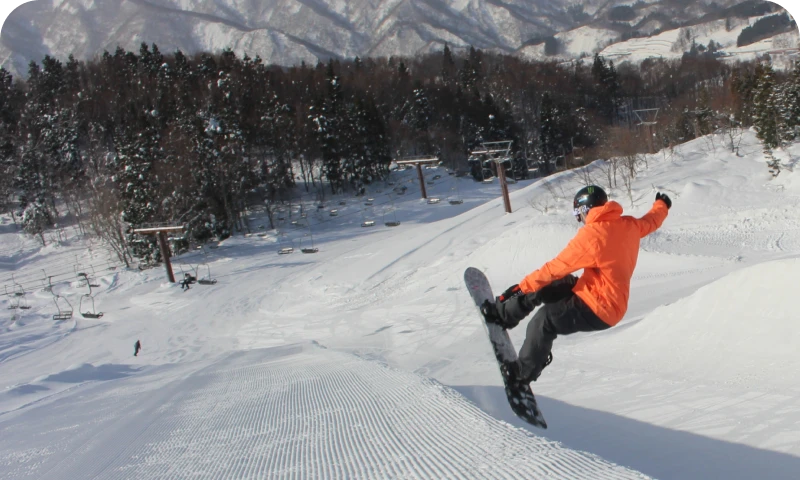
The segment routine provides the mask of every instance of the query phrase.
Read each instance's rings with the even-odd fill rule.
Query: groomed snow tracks
[[[612,464],[593,455],[576,451],[494,419],[450,388],[413,373],[390,369],[372,361],[309,344],[234,353],[175,382],[175,373],[157,373],[173,379],[152,391],[158,380],[130,379],[107,382],[93,391],[74,394],[61,400],[57,409],[50,405],[32,409],[13,419],[0,419],[0,478],[32,478],[177,479],[188,478],[377,478],[444,479],[589,478],[596,479],[645,478],[642,474]],[[27,437],[25,446],[14,442],[13,433],[32,420],[49,425],[51,434]],[[94,421],[75,423],[88,412],[103,412]],[[148,391],[137,390],[133,382],[149,386]],[[56,426],[63,422],[65,434]]]

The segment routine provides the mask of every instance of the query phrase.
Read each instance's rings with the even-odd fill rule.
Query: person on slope
[[[627,310],[631,277],[637,262],[641,238],[657,230],[667,217],[671,202],[668,196],[659,192],[650,211],[641,218],[622,215],[623,209],[619,203],[608,200],[606,192],[598,186],[587,186],[578,191],[574,198],[574,216],[584,225],[561,253],[538,269],[525,277],[520,283],[509,288],[492,303],[485,304],[488,320],[508,329],[514,328],[537,307],[541,305],[527,326],[526,338],[519,352],[519,380],[526,383],[537,380],[543,370],[552,360],[551,347],[557,335],[603,330],[615,325],[621,320]],[[583,273],[579,279],[571,273],[582,269]]]

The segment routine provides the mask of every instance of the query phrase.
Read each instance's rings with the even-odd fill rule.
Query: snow
[[[619,34],[612,30],[605,29],[588,26],[584,26],[556,34],[553,36],[560,41],[562,46],[562,51],[560,55],[569,58],[579,58],[592,55],[596,52],[598,52],[612,42],[618,40]],[[544,50],[544,42],[537,45],[526,46],[520,49],[520,54],[528,58],[537,59],[547,59]]]
[[[163,269],[110,269],[109,252],[67,227],[67,240],[42,248],[35,238],[20,234],[9,217],[0,217],[0,279],[12,289],[11,276],[25,289],[30,310],[8,310],[10,297],[0,296],[0,478],[572,478],[791,479],[800,477],[800,368],[794,280],[800,256],[800,179],[794,171],[800,144],[778,152],[786,168],[772,180],[753,132],[744,132],[738,156],[729,151],[722,136],[705,137],[648,157],[630,193],[620,188],[609,192],[632,215],[648,211],[657,190],[670,194],[674,204],[664,227],[644,240],[632,284],[630,309],[621,324],[606,331],[557,338],[553,362],[532,386],[550,428],[534,429],[515,417],[508,406],[491,348],[462,279],[468,265],[482,269],[498,292],[556,255],[579,228],[571,214],[571,197],[587,175],[605,186],[604,162],[539,180],[524,180],[510,186],[513,213],[505,214],[497,183],[483,184],[450,175],[444,167],[422,170],[428,179],[441,175],[427,191],[439,204],[421,200],[414,169],[392,172],[392,185],[370,185],[368,198],[326,197],[320,210],[312,193],[302,198],[307,219],[301,219],[297,200],[283,211],[279,230],[270,230],[262,212],[250,212],[253,235],[235,237],[174,258],[175,273],[210,271],[218,283],[182,289],[166,281]],[[53,291],[69,300],[76,313],[71,320],[56,322],[54,296],[43,289],[45,275],[53,277]],[[87,288],[75,274],[83,270],[100,286],[92,289],[100,319],[85,318]],[[518,347],[524,338],[524,326],[509,332]],[[136,339],[144,346],[138,357],[132,355]],[[320,250],[314,255],[299,252],[310,245]],[[279,249],[292,246],[295,252],[279,256]],[[533,206],[549,203],[547,214]],[[390,193],[407,185],[405,195]]]
[[[691,46],[691,41],[680,41],[688,34],[699,45],[707,46],[711,40],[720,45],[719,49],[730,55],[724,59],[735,62],[740,61],[753,60],[758,56],[774,49],[772,37],[747,46],[737,47],[737,40],[743,29],[751,25],[760,19],[770,15],[758,17],[753,17],[735,22],[733,27],[729,32],[725,26],[725,20],[719,20],[698,25],[665,31],[659,34],[648,37],[630,39],[626,41],[615,43],[601,50],[600,55],[609,58],[618,58],[622,61],[640,62],[647,58],[680,59],[684,52],[688,51]],[[797,45],[798,31],[794,29],[791,33],[781,35],[784,42]]]

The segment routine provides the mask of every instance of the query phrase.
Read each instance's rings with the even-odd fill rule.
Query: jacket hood
[[[618,203],[614,201],[609,201],[604,205],[590,209],[587,215],[585,223],[588,224],[599,222],[609,221],[617,219],[622,215],[623,211],[622,206]]]

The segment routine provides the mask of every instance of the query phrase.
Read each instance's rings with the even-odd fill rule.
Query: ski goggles
[[[584,205],[578,207],[573,209],[573,214],[578,222],[579,222],[583,221],[582,220],[581,214],[585,217],[588,213],[590,209],[588,206]]]

